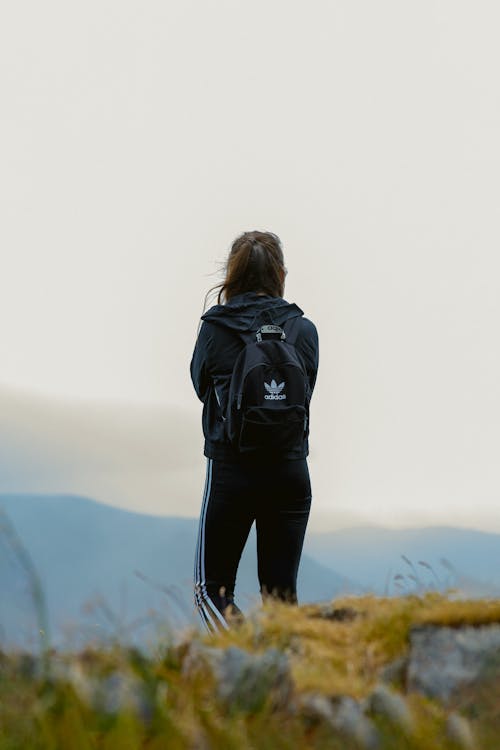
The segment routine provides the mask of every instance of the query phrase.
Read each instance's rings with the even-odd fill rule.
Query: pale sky
[[[313,523],[329,517],[389,523],[462,523],[500,531],[500,352],[499,347],[500,63],[498,2],[369,0],[164,2],[29,0],[3,6],[0,21],[1,136],[0,141],[0,362],[1,446],[0,491],[84,492],[104,502],[162,513],[197,515],[202,491],[201,412],[189,379],[189,363],[204,296],[236,235],[250,229],[271,230],[282,238],[288,270],[286,298],[297,302],[317,325],[320,339],[320,371],[312,407],[310,462],[314,495]],[[79,419],[92,413],[86,444],[79,445]],[[120,440],[126,425],[139,425],[135,441]]]

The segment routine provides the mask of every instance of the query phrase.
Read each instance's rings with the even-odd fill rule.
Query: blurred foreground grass
[[[148,656],[118,643],[107,649],[88,648],[80,653],[49,652],[45,661],[23,653],[0,653],[0,750],[88,750],[93,749],[114,750],[203,748],[207,750],[325,748],[344,750],[361,747],[360,740],[337,729],[306,708],[306,699],[318,702],[324,697],[331,701],[345,695],[362,702],[380,682],[383,670],[408,653],[410,627],[426,623],[458,627],[465,624],[480,625],[500,622],[500,600],[454,601],[446,595],[434,594],[388,598],[370,596],[342,598],[326,604],[295,607],[271,602],[253,611],[242,625],[215,635],[202,635],[193,629],[185,632],[182,642],[159,642],[154,653]],[[402,694],[414,720],[412,730],[379,714],[371,717],[379,738],[378,747],[399,750],[448,750],[467,746],[451,738],[445,728],[451,708],[417,693],[405,694],[405,685],[395,675],[392,688]],[[260,691],[259,684],[249,688],[253,694],[242,701],[231,700],[231,686],[221,691],[221,676],[211,667],[210,653],[239,653],[239,649],[259,656],[272,649],[286,664],[288,685]],[[492,682],[452,707],[469,719],[476,741],[474,747],[492,750],[500,746],[500,689],[497,672]]]

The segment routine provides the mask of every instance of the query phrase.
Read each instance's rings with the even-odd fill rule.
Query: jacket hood
[[[305,314],[295,303],[290,303],[280,297],[275,297],[259,295],[254,292],[248,292],[234,297],[224,305],[219,304],[212,307],[202,315],[201,319],[232,330],[239,331],[257,330],[261,326],[267,324],[282,325],[286,320]]]

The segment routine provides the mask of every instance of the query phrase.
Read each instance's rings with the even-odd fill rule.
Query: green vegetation
[[[464,690],[448,707],[417,693],[406,693],[403,675],[395,670],[391,678],[391,695],[403,696],[402,707],[376,713],[370,709],[370,699],[389,667],[408,654],[410,628],[416,624],[479,625],[500,622],[500,601],[452,601],[449,597],[434,593],[396,598],[348,597],[327,604],[296,607],[271,602],[253,612],[241,626],[211,636],[187,631],[181,643],[160,642],[153,657],[118,644],[106,650],[88,648],[77,655],[50,651],[42,660],[18,653],[0,653],[0,750],[91,750],[232,749],[289,750],[300,748],[329,748],[347,750],[362,747],[365,740],[346,730],[347,725],[322,718],[321,705],[335,706],[350,698],[354,705],[361,705],[379,739],[379,747],[397,750],[453,750],[464,746],[447,729],[451,709],[469,720],[478,748],[491,750],[500,734],[499,671],[492,666],[481,685]],[[228,671],[221,671],[221,654],[244,660],[247,653],[263,659],[270,654],[274,662],[256,683],[246,666],[240,669],[238,680],[231,684]],[[396,712],[404,709],[412,718],[394,719]]]

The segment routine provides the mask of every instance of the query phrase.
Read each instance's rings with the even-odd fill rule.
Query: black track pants
[[[256,520],[258,573],[262,598],[273,596],[292,603],[297,603],[296,580],[311,503],[311,488],[307,459],[276,462],[271,465],[246,466],[207,459],[206,481],[200,518],[194,568],[195,602],[204,623],[211,632],[216,628],[228,628],[228,620],[223,616],[227,606],[233,614],[242,615],[234,603],[234,591],[237,567],[253,521]]]

